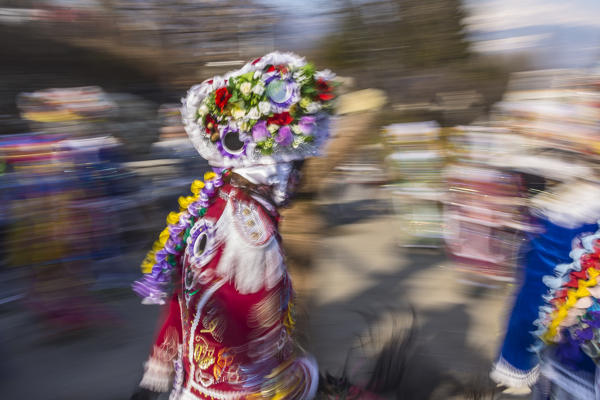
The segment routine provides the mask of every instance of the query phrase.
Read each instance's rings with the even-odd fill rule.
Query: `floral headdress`
[[[182,114],[185,128],[195,148],[212,166],[226,168],[255,166],[296,160],[319,154],[320,149],[328,136],[328,122],[332,108],[334,75],[329,71],[316,72],[314,66],[295,54],[274,52],[250,62],[240,69],[229,73],[222,77],[217,76],[191,88],[183,100]]]

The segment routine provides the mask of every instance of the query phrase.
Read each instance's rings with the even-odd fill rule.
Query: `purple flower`
[[[287,126],[282,126],[278,131],[278,133],[274,140],[280,145],[283,146],[288,146],[292,144],[293,140],[293,136],[291,131],[289,127]]]
[[[300,120],[298,125],[304,135],[311,135],[313,131],[315,126],[316,118],[311,116],[303,116]]]
[[[252,135],[255,142],[259,142],[264,140],[268,138],[270,134],[268,130],[267,129],[267,122],[263,120],[264,121],[260,121],[255,124],[252,130]]]

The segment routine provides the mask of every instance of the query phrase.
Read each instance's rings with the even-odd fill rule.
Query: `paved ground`
[[[302,298],[305,319],[302,324],[306,345],[316,356],[322,368],[339,373],[349,349],[367,341],[369,325],[376,339],[374,348],[385,342],[386,332],[403,330],[410,325],[410,306],[416,311],[417,342],[412,351],[409,380],[433,393],[437,377],[448,373],[462,381],[478,380],[484,383],[502,331],[504,307],[509,290],[476,289],[458,283],[460,275],[445,266],[446,260],[440,252],[408,251],[397,246],[393,216],[379,193],[361,188],[353,188],[345,195],[342,206],[323,206],[333,223],[315,246],[316,263],[306,286],[299,294]],[[116,291],[111,294],[104,294],[105,307],[114,317],[105,324],[104,328],[74,336],[57,335],[54,330],[37,321],[18,303],[5,304],[0,311],[0,399],[69,400],[73,399],[108,400],[127,399],[137,382],[156,327],[157,308],[141,305],[128,291]],[[359,351],[351,364],[353,369],[363,370]]]
[[[350,188],[344,196],[347,202],[333,209],[341,222],[322,237],[311,287],[307,290],[310,301],[308,317],[311,347],[322,368],[337,372],[344,363],[349,349],[360,347],[365,340],[375,336],[375,348],[380,348],[392,332],[404,332],[411,325],[412,315],[410,309],[414,309],[417,338],[410,363],[410,374],[416,382],[423,379],[431,385],[433,375],[449,373],[463,382],[487,384],[487,374],[502,335],[507,303],[512,288],[491,289],[469,286],[460,283],[461,275],[451,268],[441,251],[411,250],[398,246],[394,216],[388,212],[387,202],[381,193],[358,188]]]

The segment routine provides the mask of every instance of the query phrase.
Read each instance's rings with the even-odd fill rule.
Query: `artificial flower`
[[[254,120],[258,120],[260,117],[260,113],[258,109],[259,108],[254,107],[252,108],[251,108],[249,112],[246,114],[247,118]]]
[[[278,131],[279,127],[279,125],[273,124],[269,124],[267,127],[267,130],[268,128],[269,132],[274,133]]]
[[[288,126],[284,126],[279,129],[276,138],[275,136],[275,140],[279,145],[284,146],[289,146],[293,141],[293,136],[291,131],[289,127]]]
[[[240,92],[241,92],[243,96],[247,96],[251,93],[252,89],[252,84],[249,82],[245,82],[240,85]]]
[[[267,115],[269,114],[271,110],[271,106],[270,102],[266,101],[263,101],[258,104],[258,108],[261,114],[263,115]]]
[[[328,82],[321,78],[317,80],[316,85],[318,92],[319,90],[318,98],[322,101],[328,101],[332,100],[335,96],[331,93],[333,89],[328,83]]]
[[[243,121],[239,124],[239,128],[242,132],[246,132],[249,131],[252,127],[251,123],[248,121]]]
[[[205,116],[204,122],[205,130],[206,134],[211,134],[216,129],[217,123],[215,119],[214,119],[210,114]]]
[[[303,97],[300,101],[299,103],[300,105],[303,109],[307,109],[307,108],[311,102],[311,99],[307,97]]]
[[[264,140],[270,136],[270,134],[268,130],[267,129],[267,125],[266,121],[258,121],[254,126],[252,130],[252,136],[255,142],[259,142]]]
[[[227,104],[229,100],[232,96],[226,87],[222,87],[222,88],[217,89],[215,93],[215,103],[222,113]]]
[[[269,124],[276,124],[281,126],[284,125],[289,125],[292,121],[293,123],[293,117],[286,111],[284,111],[284,112],[276,114],[272,116],[267,120]]]
[[[203,104],[199,107],[198,112],[199,115],[202,116],[206,115],[208,112],[209,111],[207,105],[205,103],[201,103]]]
[[[309,104],[308,105],[306,108],[307,112],[311,114],[317,113],[321,109],[321,105],[317,102],[313,102]]]
[[[300,84],[301,84],[308,80],[308,78],[304,73],[304,71],[297,71],[292,75],[294,80]]]
[[[265,87],[263,83],[261,82],[259,82],[252,88],[252,92],[261,97],[265,90]]]
[[[262,76],[262,72],[260,71],[255,71],[253,77],[253,79],[258,79]]]
[[[300,129],[304,135],[311,135],[313,131],[315,126],[316,118],[312,116],[302,116],[298,125]]]
[[[328,69],[325,70],[316,72],[314,75],[317,80],[332,81],[336,78],[336,76],[333,72]]]
[[[246,114],[244,109],[237,107],[235,107],[232,111],[232,116],[236,119],[240,119],[244,118],[245,114]]]

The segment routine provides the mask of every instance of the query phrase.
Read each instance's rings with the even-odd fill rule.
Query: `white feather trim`
[[[264,244],[256,245],[243,235],[237,227],[232,200],[230,200],[217,224],[219,239],[224,241],[224,249],[216,271],[218,275],[234,283],[237,290],[242,294],[255,293],[264,287],[268,290],[274,287],[283,277],[285,270],[283,255],[276,235],[272,235]]]

